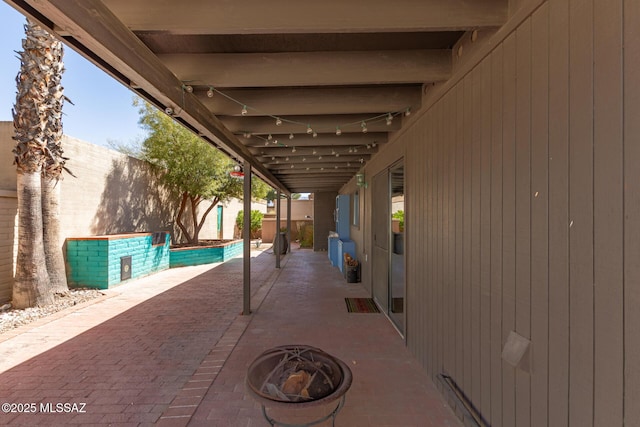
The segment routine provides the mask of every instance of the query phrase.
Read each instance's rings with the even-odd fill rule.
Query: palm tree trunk
[[[62,127],[61,123],[63,96],[60,82],[63,69],[61,43],[45,30],[28,20],[25,26],[25,38],[22,43],[23,51],[19,53],[21,61],[20,71],[16,79],[18,92],[13,113],[16,145],[13,151],[17,172],[18,208],[19,223],[17,263],[13,291],[13,304],[17,309],[54,303],[54,291],[63,292],[67,289],[57,219],[59,205],[55,185],[60,178],[65,165],[61,147]],[[45,205],[46,222],[43,224],[43,201]],[[49,280],[48,267],[53,280]],[[45,240],[48,246],[45,250]],[[43,181],[45,190],[43,195]]]
[[[60,237],[60,223],[59,219],[60,209],[60,184],[58,180],[54,178],[43,176],[41,180],[42,184],[42,208],[43,240],[47,271],[48,273],[52,293],[61,294],[68,293],[65,265],[62,248],[62,243]]]
[[[43,235],[41,202],[41,181],[40,172],[26,172],[18,169],[17,178],[18,209],[19,213],[18,242],[17,264],[13,290],[13,299],[12,303],[15,308],[23,308],[35,306],[42,306],[53,302],[53,295],[48,289],[49,283],[43,246]]]

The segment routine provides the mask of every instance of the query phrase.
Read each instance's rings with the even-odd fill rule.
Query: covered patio
[[[284,258],[282,270],[273,270],[273,253],[253,250],[252,275],[254,279],[253,316],[240,315],[242,296],[242,263],[239,257],[224,264],[173,269],[106,291],[108,298],[41,323],[24,328],[0,343],[0,398],[1,402],[84,403],[84,413],[48,413],[0,414],[0,423],[16,425],[61,425],[266,426],[260,407],[245,390],[245,376],[250,362],[266,349],[282,344],[304,344],[318,347],[347,362],[353,373],[353,383],[346,396],[346,404],[336,419],[336,426],[398,426],[433,427],[461,425],[434,385],[402,343],[401,337],[382,314],[347,313],[344,298],[368,296],[361,285],[347,283],[337,269],[329,269],[326,254],[296,248]]]
[[[130,89],[233,158],[248,177],[253,173],[272,185],[285,199],[294,192],[314,192],[314,242],[326,243],[335,224],[334,211],[349,213],[340,225],[362,267],[358,294],[373,297],[386,315],[367,316],[362,329],[346,345],[336,330],[325,340],[325,323],[305,323],[316,314],[334,329],[357,319],[337,309],[345,284],[326,266],[326,253],[310,254],[318,258],[321,274],[295,261],[295,252],[284,268],[273,269],[288,286],[273,287],[290,305],[267,299],[260,308],[252,299],[254,281],[247,237],[243,269],[245,322],[260,326],[254,335],[249,328],[238,344],[239,351],[286,326],[286,339],[316,338],[337,356],[357,361],[358,338],[388,336],[379,357],[415,363],[404,351],[411,352],[429,379],[447,378],[443,393],[457,395],[477,421],[494,427],[580,426],[640,426],[640,3],[637,0],[390,0],[303,2],[298,1],[4,0],[33,18]],[[368,408],[397,416],[408,414],[400,404],[403,385],[395,384],[388,404]],[[215,404],[204,399],[191,419],[197,423],[214,413]],[[293,326],[282,323],[290,311],[304,307]],[[221,397],[240,390],[220,389]],[[428,407],[426,393],[417,406]],[[250,180],[245,178],[245,194],[249,194]],[[269,261],[282,268],[277,256]]]

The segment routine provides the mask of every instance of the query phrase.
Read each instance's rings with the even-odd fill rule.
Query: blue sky
[[[62,82],[65,89],[65,95],[76,105],[64,104],[63,129],[65,134],[97,145],[108,146],[108,140],[125,145],[139,139],[144,135],[137,123],[138,118],[137,109],[132,106],[133,93],[128,89],[65,45],[64,55],[65,71]],[[24,27],[25,17],[0,0],[0,121],[12,121],[11,110],[15,101],[16,89],[15,78],[19,70],[20,62],[15,52],[21,50],[21,42],[24,35]]]

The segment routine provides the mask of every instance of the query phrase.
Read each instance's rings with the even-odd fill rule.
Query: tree
[[[71,173],[65,166],[67,158],[63,157],[62,139],[63,135],[62,116],[63,103],[65,99],[61,82],[64,70],[63,57],[63,45],[41,28],[39,33],[50,47],[48,51],[51,59],[51,72],[48,81],[49,94],[48,103],[47,125],[44,129],[45,140],[47,145],[47,154],[41,177],[42,191],[43,239],[47,271],[52,291],[59,294],[68,292],[65,265],[62,249],[62,245],[60,229],[60,187],[59,183],[63,178],[63,170]]]
[[[62,57],[62,44],[37,25],[27,20],[25,27],[25,38],[22,44],[23,51],[19,52],[21,65],[17,78],[17,94],[13,114],[16,144],[13,151],[17,172],[18,213],[19,219],[17,263],[13,291],[13,304],[16,309],[53,303],[55,292],[68,291],[66,281],[59,237],[59,228],[57,214],[59,203],[55,202],[55,195],[49,191],[51,182],[60,178],[64,163],[60,141],[62,134],[61,122],[63,95],[60,83],[63,70]]]
[[[161,170],[161,179],[168,187],[178,190],[181,194],[180,206],[176,215],[176,223],[188,243],[198,243],[199,233],[203,226],[208,215],[216,204],[235,198],[243,198],[243,181],[229,175],[235,164],[221,152],[149,104],[135,100],[133,104],[139,106],[140,118],[139,122],[144,129],[148,131],[148,137],[142,142],[141,157]],[[266,193],[269,186],[256,184],[254,179],[254,194]],[[198,219],[198,206],[205,200],[210,201],[210,205]],[[184,219],[188,206],[191,217],[192,228],[187,227]]]

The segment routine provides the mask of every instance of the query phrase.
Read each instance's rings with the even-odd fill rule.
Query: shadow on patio
[[[260,353],[270,347],[287,344],[305,344],[320,348],[348,363],[353,373],[353,385],[347,394],[346,405],[335,421],[337,426],[454,426],[461,425],[403,343],[396,331],[382,314],[356,314],[346,312],[344,297],[368,297],[360,284],[347,284],[337,269],[331,268],[326,253],[295,249],[283,259],[281,270],[275,270],[273,254],[264,253],[252,259],[253,316],[242,316],[242,259],[238,258],[212,268],[202,268],[204,272],[186,280],[179,277],[190,270],[174,269],[134,282],[140,289],[172,281],[176,285],[63,342],[56,331],[71,328],[95,312],[117,310],[117,303],[131,297],[132,287],[113,297],[81,309],[22,334],[31,340],[30,344],[20,344],[17,337],[0,342],[0,353],[8,351],[18,352],[35,341],[45,344],[59,340],[60,344],[11,368],[0,374],[0,401],[20,404],[35,403],[36,413],[0,413],[0,424],[25,425],[119,425],[266,426],[260,407],[244,390],[244,380],[248,364]],[[83,409],[84,413],[41,413],[48,408],[40,403],[77,403],[69,409]]]

